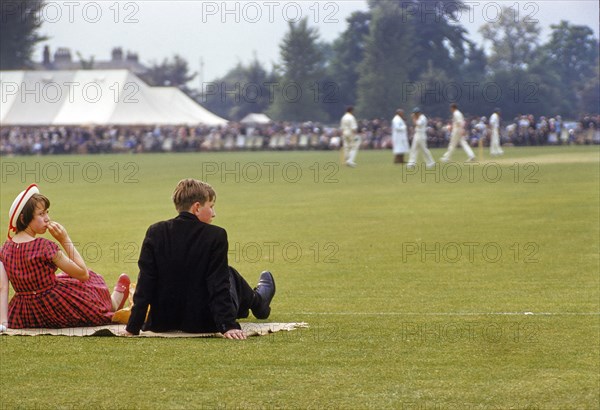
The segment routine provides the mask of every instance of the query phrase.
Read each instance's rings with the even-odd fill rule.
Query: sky
[[[368,10],[366,0],[329,1],[325,0],[273,1],[201,1],[197,0],[177,1],[124,1],[104,0],[100,1],[49,1],[38,13],[43,22],[40,33],[50,38],[36,47],[34,60],[41,60],[43,45],[49,45],[52,55],[58,47],[70,48],[74,59],[79,51],[86,60],[93,56],[96,61],[109,60],[114,47],[138,53],[141,63],[148,65],[160,62],[177,54],[187,60],[191,71],[200,73],[190,86],[195,87],[223,76],[239,62],[247,64],[256,57],[268,70],[279,61],[279,45],[288,28],[288,23],[307,17],[310,26],[318,28],[321,39],[330,42],[346,29],[346,18],[354,12]],[[466,0],[472,10],[461,14],[459,21],[469,32],[468,37],[481,45],[483,40],[477,31],[483,24],[497,20],[501,6],[512,7],[515,17],[524,21],[538,21],[542,29],[542,42],[548,38],[551,24],[566,20],[573,24],[586,25],[594,30],[595,36],[599,37],[599,5],[597,0],[496,1]],[[453,1],[446,1],[447,10],[451,10]]]

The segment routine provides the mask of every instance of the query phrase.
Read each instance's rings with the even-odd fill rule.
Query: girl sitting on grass
[[[14,200],[9,213],[9,230],[8,239],[0,248],[0,331],[4,331],[8,328],[57,328],[104,325],[110,323],[115,311],[122,308],[128,296],[130,280],[126,274],[121,275],[112,295],[102,276],[88,269],[69,236],[65,228],[58,223],[50,220],[48,213],[50,202],[46,197],[40,194],[36,185],[32,184]],[[59,242],[63,250],[53,241],[35,236],[43,234],[47,231]],[[16,293],[8,304],[9,281]],[[63,271],[56,275],[57,268]]]

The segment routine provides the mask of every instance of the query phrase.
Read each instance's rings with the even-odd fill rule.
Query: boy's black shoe
[[[271,310],[270,305],[275,293],[275,284],[274,279],[271,273],[267,271],[261,273],[256,289],[255,287],[255,301],[251,309],[254,316],[258,319],[268,319]]]

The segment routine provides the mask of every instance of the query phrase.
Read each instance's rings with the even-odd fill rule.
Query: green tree
[[[460,80],[455,82],[459,88],[457,101],[460,105],[464,113],[470,113],[478,115],[485,109],[485,113],[491,111],[495,106],[485,101],[481,92],[474,92],[474,85],[479,85],[479,88],[486,83],[487,63],[487,58],[483,49],[471,41],[466,41],[467,46],[463,55],[457,56],[457,61],[462,61],[459,66]]]
[[[269,73],[256,58],[247,67],[240,62],[223,77],[205,85],[204,94],[196,99],[208,109],[218,115],[234,120],[240,120],[249,113],[266,111],[273,100],[272,90],[276,80],[273,72]]]
[[[560,114],[564,115],[569,113],[569,101],[561,98],[559,85],[561,80],[559,75],[555,70],[549,69],[549,64],[545,61],[536,58],[527,71],[527,75],[524,82],[520,82],[520,103],[526,105],[529,113],[539,116],[543,115],[548,116]]]
[[[482,96],[482,100],[476,113],[489,112],[495,107],[502,108],[503,118],[511,118],[518,114],[532,114],[536,116],[561,114],[559,101],[560,95],[556,86],[558,78],[553,70],[545,69],[544,65],[534,62],[528,69],[498,70],[494,71],[480,89]]]
[[[561,101],[569,103],[564,104],[561,111],[568,115],[575,115],[577,110],[586,111],[590,107],[583,103],[582,93],[585,88],[588,95],[590,91],[589,85],[598,75],[597,69],[599,56],[598,47],[598,41],[594,36],[593,30],[587,26],[571,25],[567,21],[562,21],[557,25],[551,25],[552,31],[550,40],[540,49],[540,58],[545,59],[544,67],[555,71],[558,75],[558,80],[555,84],[559,88],[562,95]],[[574,98],[577,104],[572,104]]]
[[[600,79],[597,74],[586,83],[582,89],[579,94],[579,112],[584,113],[598,113],[600,105]],[[596,65],[596,73],[600,72],[600,67]]]
[[[151,86],[168,86],[177,87],[190,96],[191,90],[187,85],[187,83],[195,78],[197,73],[190,74],[187,61],[178,55],[174,55],[173,60],[169,61],[166,57],[160,65],[155,63],[140,77]]]
[[[519,18],[514,9],[510,7],[503,7],[500,15],[496,21],[485,24],[479,30],[485,40],[491,42],[491,54],[488,59],[489,63],[489,71],[481,88],[483,101],[479,105],[489,112],[494,105],[501,108],[505,118],[520,114],[546,115],[550,112],[554,111],[553,107],[556,101],[556,78],[552,70],[543,71],[543,60],[540,59],[539,46],[540,27],[537,21]]]
[[[321,93],[319,87],[325,73],[325,61],[322,47],[319,43],[319,34],[317,29],[308,27],[308,19],[304,18],[299,23],[289,22],[289,28],[280,45],[281,63],[279,67],[280,75],[279,85],[275,91],[275,99],[268,112],[273,119],[300,121],[313,120],[326,120],[326,115],[322,109]]]
[[[533,59],[536,49],[539,45],[540,27],[536,20],[519,19],[512,8],[507,7],[503,7],[502,12],[497,21],[490,22],[482,26],[479,30],[485,40],[491,42],[492,46],[492,53],[489,59],[490,65],[500,70],[507,70],[526,69],[528,65]]]
[[[358,115],[370,117],[393,115],[395,108],[425,100],[433,107],[427,107],[437,112],[443,107],[446,112],[449,99],[443,92],[448,84],[463,78],[461,69],[465,66],[471,43],[465,38],[466,30],[458,23],[459,17],[469,8],[461,1],[446,3],[434,0],[380,1],[370,0],[369,5],[372,17],[368,23],[369,30],[364,51],[364,57],[359,70]],[[453,95],[459,97],[462,90],[458,89]],[[454,83],[452,90],[457,89]]]
[[[417,92],[413,94],[411,101],[413,106],[417,106],[426,107],[427,115],[433,117],[448,117],[448,108],[451,97],[449,92],[444,93],[444,86],[451,83],[445,71],[438,68],[435,68],[431,60],[428,60],[428,70],[423,71],[417,82],[418,85]],[[458,97],[460,91],[457,87],[453,90]],[[430,92],[425,92],[427,90]]]
[[[565,21],[561,21],[559,25],[551,25],[552,31],[551,37],[548,43],[544,45],[544,51],[548,53],[552,60],[561,77],[561,80],[569,86],[574,87],[578,84],[585,82],[598,73],[595,69],[597,64],[599,54],[598,49],[598,41],[594,36],[593,30],[587,26],[571,25]]]
[[[36,44],[47,39],[47,37],[37,34],[43,22],[39,19],[39,11],[44,5],[44,0],[24,0],[22,1],[3,2],[0,8],[0,69],[4,70],[15,69],[22,69],[31,68],[33,63],[31,57]]]
[[[332,93],[324,98],[325,108],[331,119],[336,118],[343,113],[345,107],[356,103],[357,97],[357,86],[359,78],[359,72],[358,68],[360,63],[364,57],[364,52],[366,45],[366,39],[369,34],[369,25],[371,18],[371,13],[367,12],[354,12],[351,16],[347,18],[348,27],[333,44],[333,56],[328,67],[328,76],[331,80],[329,86]],[[332,96],[331,100],[326,97]]]
[[[444,71],[448,79],[456,79],[460,76],[459,67],[462,62],[466,46],[466,29],[457,23],[459,17],[469,9],[462,1],[454,1],[445,3],[438,0],[414,0],[410,1],[402,1],[401,5],[411,17],[410,21],[414,27],[415,38],[414,57],[418,63],[412,70],[410,74],[411,80],[417,80],[422,74],[422,70],[431,62],[433,69]]]
[[[364,118],[391,117],[396,108],[409,104],[410,98],[407,91],[410,84],[409,73],[415,68],[414,49],[415,40],[412,19],[400,2],[389,0],[375,1],[370,2],[372,17],[370,24],[370,31],[365,43],[364,57],[359,67],[358,95],[357,100],[357,115]]]

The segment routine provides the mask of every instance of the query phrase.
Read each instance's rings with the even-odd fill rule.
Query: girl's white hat
[[[9,219],[8,238],[11,239],[10,235],[11,231],[16,233],[17,228],[16,223],[25,205],[31,197],[35,194],[39,194],[40,192],[36,184],[31,184],[23,191],[16,197],[11,206],[9,212]]]

